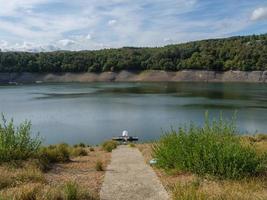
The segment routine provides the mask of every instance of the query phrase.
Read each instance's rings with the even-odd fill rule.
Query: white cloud
[[[58,43],[60,45],[64,47],[68,47],[74,45],[76,42],[72,40],[68,39],[61,39],[63,40],[59,40]]]
[[[91,40],[92,38],[91,34],[88,34],[86,37],[87,40]]]
[[[256,9],[255,9],[252,14],[251,16],[251,20],[255,21],[258,20],[267,19],[267,7],[261,7]]]
[[[211,4],[201,0],[134,0],[136,1],[128,0],[77,0],[73,1],[61,0],[0,0],[0,41],[4,39],[6,43],[0,42],[0,48],[9,49],[18,49],[47,50],[60,49],[73,50],[96,49],[127,46],[159,46],[167,44],[199,39],[219,37],[226,36],[244,29],[249,26],[252,21],[248,19],[250,12],[247,8],[245,12],[241,10],[228,17],[221,13],[217,16],[219,10],[206,9],[208,12],[204,14],[216,16],[214,17],[207,17],[199,16],[195,12],[202,7]],[[264,19],[266,8],[261,7],[253,12],[251,20]]]
[[[108,23],[109,26],[114,26],[117,22],[117,20],[113,19],[114,20],[109,20]]]

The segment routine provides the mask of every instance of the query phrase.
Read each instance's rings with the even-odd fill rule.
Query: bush
[[[70,160],[70,155],[69,146],[66,144],[61,144],[57,145],[51,145],[47,147],[42,147],[39,152],[38,158],[42,161],[47,162],[48,164],[52,163],[61,162],[65,162]]]
[[[83,143],[80,143],[78,144],[73,145],[74,148],[80,147],[84,148],[88,146]]]
[[[130,143],[129,146],[133,148],[137,146],[133,143]]]
[[[115,141],[110,140],[112,141],[107,141],[102,144],[102,147],[105,151],[110,152],[114,149],[117,148],[117,142]]]
[[[89,149],[91,152],[96,150],[92,147],[89,148]]]
[[[34,138],[31,138],[31,123],[27,121],[26,120],[23,124],[22,122],[18,127],[15,127],[15,126],[12,118],[10,122],[9,121],[8,123],[3,114],[2,117],[2,123],[0,123],[0,163],[2,162],[6,162],[14,160],[23,160],[34,157],[37,153],[41,144],[41,141],[38,136]]]
[[[103,171],[104,169],[103,170],[103,165],[102,161],[97,161],[95,168],[97,171]]]
[[[88,154],[88,153],[85,149],[81,147],[76,147],[78,148],[73,148],[71,152],[71,155],[75,157],[80,156],[87,156]]]
[[[208,174],[225,178],[238,178],[255,175],[263,170],[264,163],[264,159],[257,154],[255,149],[251,146],[243,146],[234,122],[225,121],[221,118],[217,121],[210,122],[207,115],[204,127],[197,127],[191,124],[189,128],[185,127],[179,129],[179,131],[172,130],[164,135],[160,140],[160,141],[153,146],[153,152],[154,156],[157,160],[157,165],[167,170],[174,169],[193,172],[201,175]]]

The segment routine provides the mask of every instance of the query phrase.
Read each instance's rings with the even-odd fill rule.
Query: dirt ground
[[[106,152],[99,147],[95,147],[95,151],[88,152],[88,156],[77,157],[72,159],[71,162],[67,163],[58,164],[54,165],[52,170],[45,174],[45,177],[49,184],[54,185],[60,184],[63,182],[73,181],[78,183],[82,188],[88,188],[92,192],[98,196],[104,179],[105,171],[96,171],[95,167],[97,162],[101,161],[105,170],[110,161],[111,153]]]

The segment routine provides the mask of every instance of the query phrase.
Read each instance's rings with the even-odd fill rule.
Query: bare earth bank
[[[186,70],[175,72],[158,71],[154,70],[148,70],[150,71],[134,72],[127,71],[115,72],[91,73],[42,73],[44,74],[36,73],[0,73],[0,83],[8,83],[12,82],[23,83],[48,82],[180,82],[184,81],[221,82],[248,82],[263,83],[267,83],[267,71],[253,71],[249,72],[241,71],[234,71],[218,72],[214,71],[192,70]]]

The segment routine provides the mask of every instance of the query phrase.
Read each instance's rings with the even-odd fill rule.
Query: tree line
[[[48,72],[101,72],[110,71],[133,70],[139,71],[146,70],[156,70],[175,71],[187,69],[210,70],[222,71],[233,70],[251,71],[254,70],[267,70],[267,34],[261,35],[241,36],[222,39],[217,39],[197,41],[174,45],[169,45],[164,47],[152,48],[141,48],[127,47],[116,49],[109,49],[89,51],[62,51],[34,53],[26,52],[0,52],[0,72],[37,72],[41,73]]]

